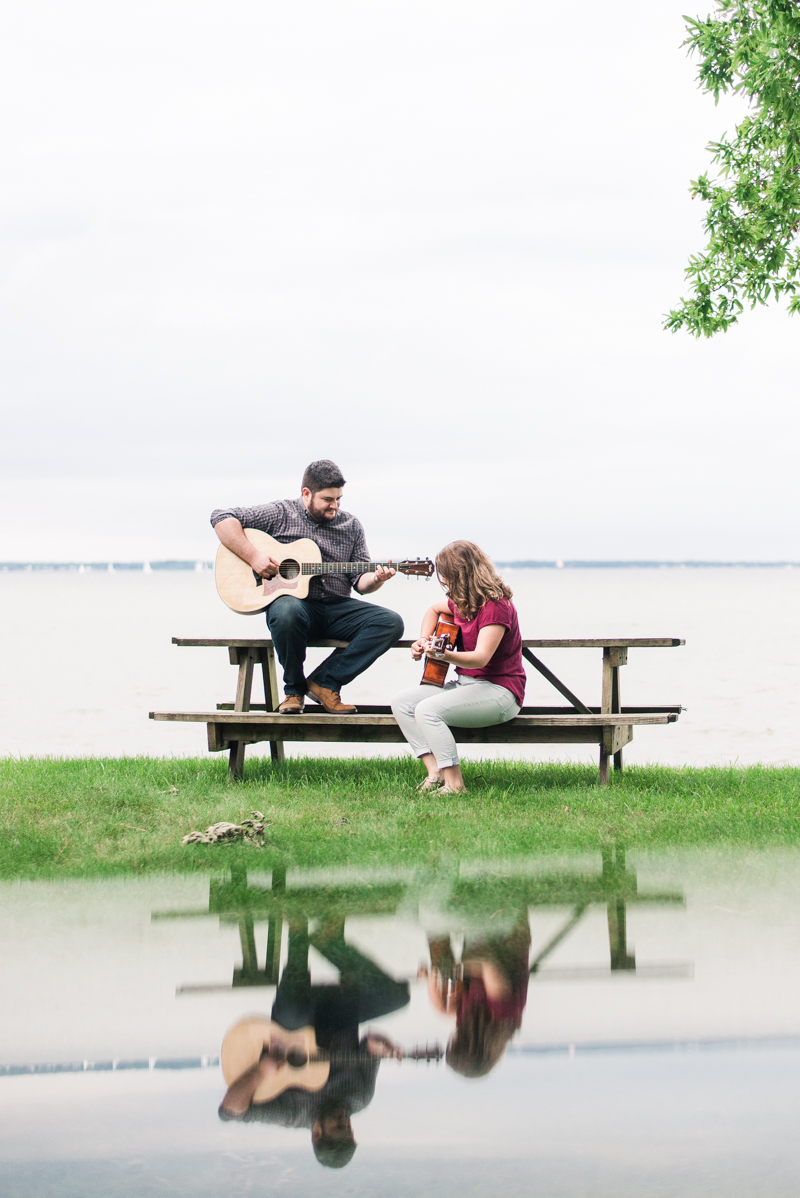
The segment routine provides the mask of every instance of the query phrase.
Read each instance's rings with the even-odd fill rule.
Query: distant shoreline
[[[642,560],[613,561],[597,560],[521,560],[517,561],[497,561],[496,566],[506,569],[626,569],[687,568],[691,569],[722,568],[800,568],[800,562],[786,561],[711,561],[689,560],[682,561]],[[142,562],[0,562],[0,572],[64,571],[81,573],[90,572],[146,572],[181,571],[202,572],[213,569],[213,562],[197,560],[169,560]]]

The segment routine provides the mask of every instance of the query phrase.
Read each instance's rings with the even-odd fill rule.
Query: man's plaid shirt
[[[284,544],[303,538],[313,539],[319,547],[323,561],[348,562],[367,562],[371,561],[362,525],[356,517],[340,509],[332,520],[318,524],[310,518],[301,498],[248,507],[233,507],[215,510],[210,517],[212,526],[227,518],[235,517],[243,527],[261,530]],[[347,598],[360,575],[345,573],[312,577],[308,594],[310,599]]]

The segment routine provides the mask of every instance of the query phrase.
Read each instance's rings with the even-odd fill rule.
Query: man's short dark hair
[[[333,1168],[341,1168],[346,1166],[352,1158],[356,1150],[357,1145],[353,1139],[347,1140],[338,1140],[324,1136],[312,1144],[317,1161],[323,1166]]]
[[[307,466],[302,479],[302,488],[315,493],[329,487],[336,488],[343,487],[346,481],[337,465],[331,460],[324,459],[313,462]]]

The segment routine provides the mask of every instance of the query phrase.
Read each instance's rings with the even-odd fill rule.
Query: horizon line
[[[495,561],[495,565],[501,568],[530,569],[615,569],[638,568],[642,569],[669,568],[800,568],[800,562],[785,560],[766,561],[748,560],[719,561],[692,559],[681,560],[601,559],[575,559]],[[142,572],[175,570],[204,572],[213,569],[214,561],[199,559],[151,559],[136,561],[82,561],[60,562],[48,561],[0,562],[0,572],[41,571],[111,572],[120,571]]]

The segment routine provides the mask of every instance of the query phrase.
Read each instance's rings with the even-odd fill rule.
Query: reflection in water
[[[405,1198],[435,1189],[444,1196],[526,1195],[534,1188],[555,1198],[701,1194],[793,1196],[800,1186],[800,1154],[790,1128],[800,1094],[800,904],[800,853],[636,853],[610,847],[578,859],[545,858],[480,864],[439,857],[413,868],[234,871],[223,877],[16,885],[3,888],[6,1025],[0,1025],[0,1191],[14,1195],[121,1198],[171,1192],[200,1198],[287,1189],[317,1198],[344,1184],[349,1194]],[[407,1063],[414,1054],[442,1059],[441,1066]],[[320,1164],[348,1168],[339,1180]]]
[[[441,911],[438,930],[427,932],[429,960],[419,966],[418,977],[427,979],[428,994],[434,1010],[456,1021],[446,1052],[447,1065],[465,1078],[484,1078],[497,1064],[522,1024],[531,974],[540,974],[548,958],[575,928],[593,904],[604,903],[607,913],[611,971],[636,972],[635,955],[627,949],[626,912],[628,903],[682,904],[681,892],[639,894],[636,873],[626,867],[623,849],[603,849],[601,872],[560,871],[521,877],[490,872],[463,878],[452,860],[414,872],[402,882],[288,887],[285,869],[275,869],[269,887],[248,884],[246,872],[234,869],[228,882],[211,883],[208,910],[238,924],[243,966],[234,968],[231,987],[261,987],[278,982],[270,1019],[240,1021],[227,1034],[220,1057],[228,1089],[219,1108],[220,1119],[310,1128],[314,1153],[321,1164],[338,1168],[349,1163],[357,1147],[350,1117],[366,1108],[372,1099],[381,1058],[403,1059],[405,1051],[385,1035],[371,1029],[359,1038],[359,1027],[404,1008],[409,1002],[409,981],[396,979],[344,938],[347,917],[418,912],[433,895]],[[530,908],[537,906],[568,906],[568,919],[531,958]],[[312,985],[308,958],[311,946],[339,972],[339,983]],[[259,965],[254,924],[259,917],[268,923],[265,965]],[[286,964],[280,969],[284,929],[288,936]],[[454,942],[461,935],[462,945],[457,954]],[[215,986],[184,987],[200,991]]]
[[[505,932],[498,926],[492,931],[465,939],[460,962],[456,963],[450,936],[429,937],[430,969],[422,965],[420,974],[428,977],[428,991],[435,1009],[455,1018],[456,1029],[448,1045],[446,1059],[449,1066],[465,1077],[478,1078],[488,1073],[501,1058],[510,1039],[520,1027],[527,998],[531,936],[526,910],[512,913],[513,925]]]
[[[344,941],[344,917],[328,921],[311,936],[305,917],[289,924],[288,958],[278,985],[270,1022],[257,1027],[237,1025],[229,1032],[222,1050],[222,1065],[230,1085],[219,1109],[220,1118],[252,1120],[311,1129],[314,1153],[321,1164],[339,1169],[349,1162],[356,1148],[350,1117],[372,1101],[380,1058],[403,1055],[389,1037],[373,1031],[359,1040],[359,1025],[396,1011],[409,1003],[409,984],[394,981],[369,958]],[[311,944],[341,973],[338,984],[312,985],[307,954]],[[246,1043],[242,1032],[257,1032],[254,1043]]]

